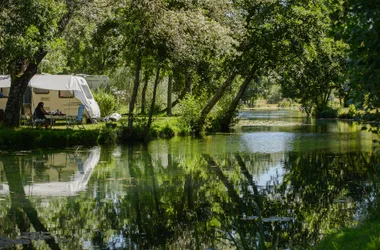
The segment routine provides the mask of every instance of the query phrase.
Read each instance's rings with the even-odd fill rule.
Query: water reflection
[[[3,188],[0,198],[0,247],[14,249],[13,245],[34,249],[260,249],[306,249],[318,242],[323,235],[333,229],[357,223],[377,199],[379,192],[376,180],[376,158],[366,143],[365,135],[359,136],[354,132],[342,131],[348,137],[338,137],[341,142],[332,142],[337,138],[329,135],[318,141],[314,133],[304,133],[296,131],[260,132],[251,131],[226,135],[212,135],[199,139],[184,138],[150,143],[147,148],[142,146],[106,148],[50,153],[2,156],[0,160],[0,184]],[[82,184],[70,197],[64,192],[58,195],[29,192],[26,187],[46,183],[69,183],[76,180]],[[313,145],[312,141],[323,142],[323,146]],[[352,144],[353,137],[357,143]]]
[[[29,196],[67,196],[74,195],[79,192],[84,190],[92,173],[94,168],[98,164],[100,156],[100,147],[94,147],[84,154],[77,151],[65,153],[45,153],[37,155],[26,156],[22,157],[19,166],[12,168],[12,171],[21,171],[22,173],[25,194]],[[5,183],[0,183],[0,195],[4,195],[9,193],[10,189],[9,185]],[[2,160],[3,163],[14,158],[9,156],[3,156]],[[20,156],[15,158],[20,161]]]

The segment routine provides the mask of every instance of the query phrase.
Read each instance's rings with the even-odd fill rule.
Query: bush
[[[202,108],[201,103],[200,101],[194,98],[194,96],[189,96],[189,95],[181,101],[179,107],[180,117],[178,125],[180,132],[181,135],[186,134],[190,134],[196,131],[197,121],[198,118]]]
[[[351,105],[350,104],[347,112],[343,112],[338,115],[339,118],[346,119],[351,119],[355,118],[356,114],[357,116],[357,111],[355,106],[356,105],[352,104]]]
[[[98,136],[97,141],[98,144],[104,144],[108,145],[116,143],[117,139],[117,132],[115,128],[109,127],[105,127],[101,129]]]
[[[338,110],[328,106],[326,107],[317,107],[315,110],[315,116],[318,118],[337,118],[338,116]]]
[[[159,134],[158,132],[160,138],[166,138],[166,139],[174,137],[175,134],[173,129],[167,124],[166,126],[159,130]]]
[[[119,109],[119,103],[116,97],[112,94],[107,91],[103,88],[100,88],[93,92],[94,96],[95,99],[99,106],[101,113],[102,117],[107,116],[115,112]]]

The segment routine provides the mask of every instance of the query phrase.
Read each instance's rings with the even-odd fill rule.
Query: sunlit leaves
[[[0,8],[0,14],[3,18],[0,24],[0,31],[2,34],[0,40],[0,50],[2,57],[1,65],[13,60],[19,56],[29,58],[39,49],[37,48],[46,47],[47,43],[54,40],[58,27],[58,20],[65,10],[64,5],[61,1],[46,0],[30,1],[26,0],[24,1],[10,1],[5,4],[4,8]]]

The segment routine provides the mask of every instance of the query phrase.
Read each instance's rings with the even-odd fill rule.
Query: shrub
[[[99,106],[102,116],[107,116],[115,112],[119,109],[119,103],[116,97],[112,94],[107,91],[103,88],[100,88],[93,92],[95,100],[96,100]]]
[[[178,126],[180,130],[180,134],[188,134],[193,133],[196,129],[197,124],[197,120],[202,108],[201,103],[200,101],[196,99],[192,96],[189,95],[181,101],[179,107],[180,117],[179,121]]]
[[[167,124],[166,126],[159,130],[159,137],[162,138],[170,138],[174,137],[175,134],[173,129]]]
[[[324,107],[317,107],[315,110],[315,116],[318,118],[337,118],[338,116],[338,110],[328,106]]]
[[[351,105],[350,104],[347,112],[345,112],[339,113],[338,117],[344,119],[351,119],[355,118],[356,114],[357,116],[357,111],[355,106],[356,105],[352,104]]]
[[[101,129],[98,136],[97,141],[98,144],[107,144],[107,145],[116,143],[117,139],[117,131],[115,128],[109,127],[105,127]]]

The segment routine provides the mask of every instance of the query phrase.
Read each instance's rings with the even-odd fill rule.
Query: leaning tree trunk
[[[145,72],[144,81],[144,85],[142,91],[141,108],[141,114],[144,115],[145,115],[146,98],[146,92],[149,82],[149,73],[147,69]]]
[[[132,135],[133,127],[133,122],[134,116],[133,118],[135,104],[137,99],[138,91],[140,80],[140,76],[142,60],[142,53],[140,48],[136,59],[136,67],[135,74],[134,85],[132,94],[129,106],[128,121],[128,129],[130,137]]]
[[[11,85],[7,103],[6,102],[5,115],[3,124],[8,127],[19,127],[20,116],[20,112],[23,101],[23,96],[25,92],[29,82],[33,76],[37,73],[37,69],[38,65],[42,60],[47,53],[47,52],[43,50],[39,50],[34,56],[33,63],[26,60],[20,58],[16,65],[11,72]],[[21,76],[17,77],[16,75],[19,75],[21,72]]]
[[[149,115],[148,122],[145,129],[144,133],[144,137],[145,139],[147,135],[151,126],[154,109],[156,97],[157,89],[159,83],[160,71],[160,67],[158,67],[155,80],[153,94],[150,110]]]
[[[214,95],[209,101],[206,105],[201,112],[199,118],[198,116],[197,126],[194,132],[197,133],[201,132],[202,129],[206,118],[209,113],[215,105],[223,96],[228,86],[230,86],[235,78],[238,72],[234,71],[232,73],[217,90]]]
[[[224,132],[228,132],[237,107],[241,98],[243,95],[248,86],[252,80],[255,72],[255,68],[252,68],[248,76],[247,76],[242,84],[239,89],[238,93],[230,104],[228,109],[224,112],[223,116],[220,120],[221,131]]]

